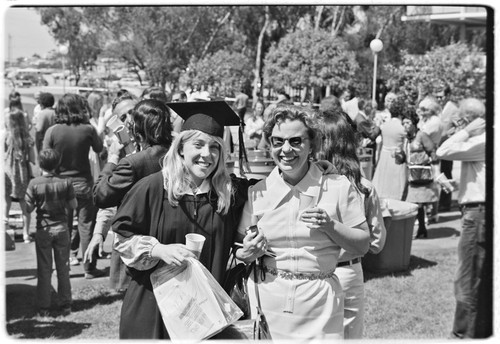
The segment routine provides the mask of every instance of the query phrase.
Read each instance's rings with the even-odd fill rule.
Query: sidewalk
[[[16,228],[16,248],[12,251],[5,251],[5,266],[3,267],[5,271],[5,286],[25,284],[24,285],[36,286],[37,280],[36,267],[36,250],[34,240],[30,243],[24,243],[22,239],[22,230]],[[84,271],[82,262],[76,266],[70,266],[70,275],[72,288],[82,288],[88,285],[102,284],[106,288],[109,284],[109,269],[110,259],[105,259],[98,259],[97,264],[97,268],[106,271],[107,275],[103,277],[89,280],[84,278]],[[111,252],[111,241],[112,235],[108,235],[104,248],[106,252]],[[52,274],[52,285],[57,287],[57,282],[56,273]],[[79,251],[79,258],[81,258],[82,253]],[[10,290],[7,287],[7,295]]]

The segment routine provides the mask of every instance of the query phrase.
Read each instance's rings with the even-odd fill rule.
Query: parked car
[[[16,87],[31,87],[33,84],[31,80],[23,78],[14,78],[14,83]]]
[[[138,87],[143,86],[138,78],[130,77],[124,77],[117,81],[117,83],[119,86],[120,87]]]
[[[40,75],[34,74],[18,74],[16,78],[18,85],[26,86],[28,87],[32,85],[39,86],[48,86],[48,81]]]
[[[106,84],[104,80],[97,78],[90,78],[84,77],[84,78],[80,80],[78,85],[82,87],[101,88],[105,88],[106,86]]]

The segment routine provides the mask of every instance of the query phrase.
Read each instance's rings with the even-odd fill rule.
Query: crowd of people
[[[150,280],[151,273],[161,265],[184,266],[195,256],[185,245],[185,234],[198,233],[207,238],[199,259],[221,285],[225,280],[230,252],[247,265],[257,261],[258,275],[248,277],[249,292],[256,284],[273,339],[362,339],[365,301],[364,280],[361,258],[368,252],[378,254],[385,246],[389,212],[383,198],[418,204],[416,239],[428,238],[428,221],[436,221],[438,212],[451,210],[451,192],[444,192],[436,178],[441,172],[451,181],[452,161],[462,161],[458,200],[463,216],[455,290],[457,306],[452,334],[459,338],[485,337],[488,333],[488,318],[478,309],[487,280],[482,276],[490,253],[482,246],[485,233],[485,107],[481,100],[469,98],[454,104],[447,84],[416,100],[394,90],[385,96],[383,109],[357,95],[353,86],[324,98],[319,107],[294,105],[286,94],[280,94],[278,101],[267,106],[259,99],[251,107],[249,97],[240,91],[232,107],[224,102],[207,100],[206,95],[177,92],[169,96],[161,87],[146,88],[139,98],[122,89],[114,96],[93,91],[87,96],[68,93],[56,101],[50,92],[35,95],[39,105],[31,115],[23,111],[19,93],[11,93],[5,115],[5,220],[6,226],[12,199],[20,203],[24,219],[23,240],[30,243],[30,212],[36,211],[37,305],[41,316],[51,313],[50,279],[53,253],[59,282],[57,306],[64,315],[71,314],[70,265],[83,265],[87,280],[106,276],[97,266],[97,257],[105,255],[103,243],[112,234],[113,247],[110,257],[110,288],[123,294],[119,338],[150,339],[169,338]],[[229,126],[240,126],[248,149],[267,151],[277,166],[262,180],[233,175],[226,164],[232,150]],[[360,148],[372,152],[373,178],[367,176],[359,161]],[[33,163],[41,169],[40,175],[33,175]],[[255,294],[249,293],[251,306],[256,304]],[[257,232],[245,230],[252,225],[259,227]],[[29,134],[33,125],[35,136]]]

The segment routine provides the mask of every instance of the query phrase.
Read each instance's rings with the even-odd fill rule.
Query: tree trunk
[[[332,21],[331,34],[332,36],[336,36],[343,22],[345,11],[346,10],[345,6],[336,6]],[[341,7],[341,11],[339,15],[338,11],[339,7]]]
[[[220,20],[219,21],[217,26],[213,31],[210,36],[210,37],[205,46],[200,57],[199,58],[200,60],[204,58],[208,51],[217,34],[220,29],[228,19],[230,16],[234,8],[230,8],[229,12],[227,12],[225,16]]]
[[[262,28],[259,35],[257,48],[256,61],[254,71],[254,78],[252,94],[252,105],[255,105],[258,97],[258,93],[262,94],[263,85],[261,85],[259,89],[259,82],[261,81],[262,59],[262,54],[263,54],[262,50],[265,34],[269,25],[270,21],[270,15],[269,6],[265,6],[265,20]]]
[[[316,6],[316,11],[315,22],[314,31],[318,31],[320,26],[322,13],[324,9],[324,6]]]

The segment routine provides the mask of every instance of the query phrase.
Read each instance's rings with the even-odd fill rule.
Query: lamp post
[[[62,66],[63,74],[62,72],[63,84],[63,94],[65,94],[65,60],[66,56],[68,53],[68,47],[65,45],[61,45],[59,48],[59,52],[62,56],[63,54],[62,61]]]
[[[370,48],[372,51],[374,55],[374,62],[373,75],[372,96],[372,102],[374,103],[376,100],[376,87],[377,67],[377,60],[378,54],[383,48],[383,43],[380,39],[376,38],[377,39],[373,39],[370,43]]]

